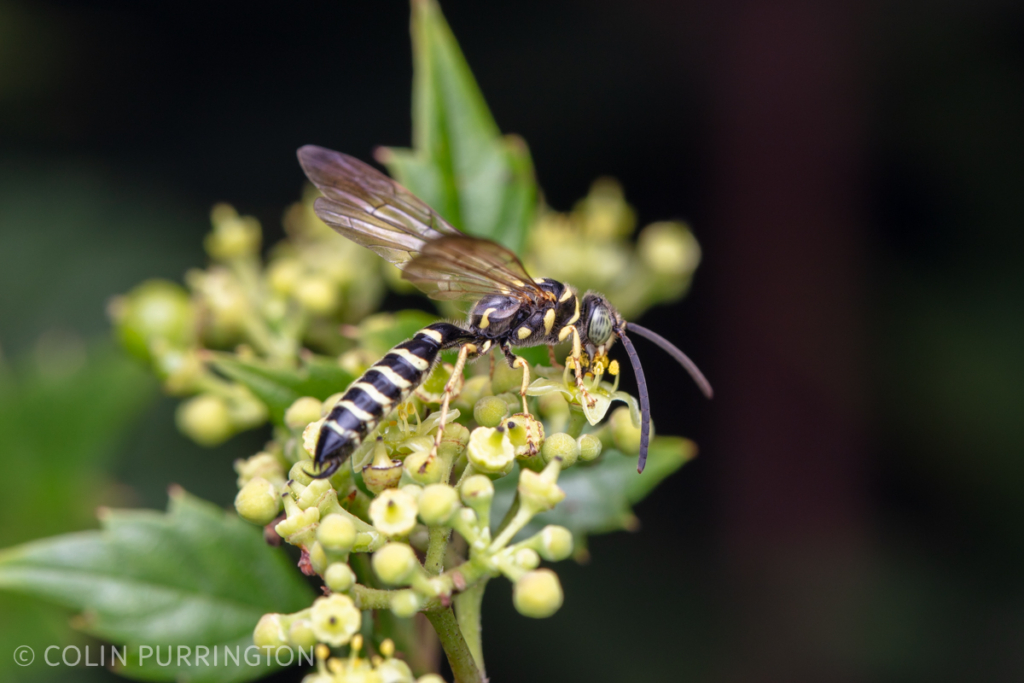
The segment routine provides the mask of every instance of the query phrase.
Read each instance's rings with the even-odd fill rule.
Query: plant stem
[[[451,531],[450,527],[430,527],[428,546],[424,563],[424,568],[429,575],[437,575],[442,573],[445,554],[447,548],[447,544]]]
[[[481,625],[481,607],[484,592],[489,579],[485,577],[477,583],[455,597],[454,602],[457,620],[468,647],[482,675],[485,676],[485,669],[482,650]]]
[[[566,432],[574,438],[578,438],[581,434],[584,427],[588,422],[586,417],[581,407],[574,405],[570,405],[570,421],[567,427]]]
[[[438,635],[457,683],[484,683],[484,678],[461,632],[453,610],[449,608],[425,613]]]

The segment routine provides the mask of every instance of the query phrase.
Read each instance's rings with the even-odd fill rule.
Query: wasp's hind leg
[[[530,383],[530,375],[529,364],[523,357],[517,356],[512,352],[510,347],[506,344],[501,346],[501,349],[504,354],[509,365],[513,369],[518,367],[523,369],[523,378],[520,392],[523,408],[523,413],[528,413],[526,393]]]
[[[547,344],[547,349],[550,363],[552,368],[558,369],[562,369],[564,366],[558,362],[555,352],[555,346],[551,344]]]
[[[478,349],[477,345],[472,343],[465,343],[460,346],[458,357],[450,377],[444,388],[440,414],[440,420],[438,424],[433,448],[430,454],[436,457],[441,443],[449,409],[450,402],[457,380],[463,373],[469,355],[477,353]]]

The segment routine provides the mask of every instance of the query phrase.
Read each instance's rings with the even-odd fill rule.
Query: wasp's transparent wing
[[[546,294],[534,283],[515,254],[497,243],[465,235],[446,222],[432,209],[399,184],[368,165],[348,155],[308,144],[298,151],[299,161],[307,176],[325,196],[316,200],[314,207],[318,216],[345,237],[372,250],[403,270],[403,276],[434,299],[475,299],[486,294],[499,293],[541,299]]]
[[[433,299],[474,299],[494,292],[540,300],[546,296],[530,277],[516,255],[504,247],[491,241],[459,234],[440,238],[426,244],[419,255],[403,267],[403,277],[411,282]]]
[[[309,179],[325,195],[314,203],[315,212],[321,219],[345,237],[376,252],[387,260],[401,267],[421,252],[426,243],[447,235],[462,235],[459,231],[445,221],[427,205],[403,187],[375,169],[353,157],[317,146],[307,145],[298,150],[300,164]]]

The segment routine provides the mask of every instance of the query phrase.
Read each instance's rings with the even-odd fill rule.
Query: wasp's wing
[[[486,294],[495,293],[523,296],[538,300],[547,296],[528,275],[524,267],[514,253],[492,241],[459,234],[440,238],[426,244],[419,255],[403,267],[403,278],[409,280],[433,299],[474,299]]]
[[[434,299],[474,299],[486,294],[501,293],[539,299],[546,295],[534,283],[515,254],[495,242],[465,235],[446,222],[432,209],[399,184],[368,165],[350,156],[308,144],[298,150],[299,161],[307,176],[324,196],[316,200],[314,207],[318,217],[345,237],[372,250],[404,271],[403,276]]]
[[[317,216],[345,237],[374,251],[393,264],[402,267],[420,253],[426,243],[448,235],[462,234],[406,189],[372,167],[350,156],[317,146],[308,145],[297,150],[300,164],[309,179],[325,196],[316,200],[314,207]]]

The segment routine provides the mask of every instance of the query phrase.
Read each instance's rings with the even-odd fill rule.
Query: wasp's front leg
[[[580,393],[581,399],[585,401],[588,407],[593,408],[596,404],[596,400],[587,390],[583,380],[584,376],[583,365],[583,353],[581,339],[577,328],[573,325],[569,325],[562,330],[560,334],[560,340],[571,334],[572,338],[572,352],[566,364],[566,372],[571,366],[574,371],[575,377],[575,382]]]

